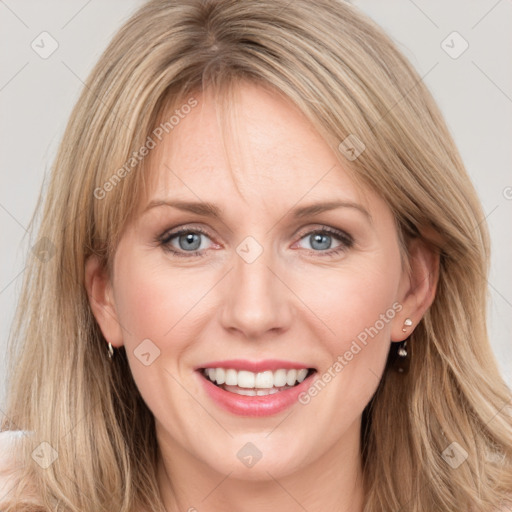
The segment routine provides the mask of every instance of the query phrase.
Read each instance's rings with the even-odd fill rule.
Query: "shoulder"
[[[24,431],[2,431],[0,434],[0,499],[2,499],[8,495],[16,485],[17,477],[17,473],[19,470],[20,462],[17,458],[17,447],[20,440],[28,434]]]
[[[27,435],[27,432],[19,430],[20,431],[4,431],[0,432],[0,471],[6,471],[15,464],[16,458],[16,448],[20,440]]]

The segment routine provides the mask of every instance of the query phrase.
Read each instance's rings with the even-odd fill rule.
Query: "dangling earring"
[[[411,353],[410,346],[407,350],[407,343],[408,339],[406,339],[399,343],[396,351],[396,355],[394,363],[394,369],[399,373],[405,374],[408,373],[411,357]],[[401,332],[407,332],[408,327],[410,327],[414,324],[410,318],[406,318]]]
[[[399,373],[403,374],[407,374],[409,370],[410,363],[411,357],[411,350],[407,346],[407,339],[398,344],[395,357],[393,366],[395,370]]]
[[[112,361],[114,354],[114,349],[111,343],[109,341],[108,346],[108,357],[110,361]]]
[[[407,349],[407,340],[405,340],[399,344],[397,351],[398,356],[402,358],[406,358],[408,354]]]

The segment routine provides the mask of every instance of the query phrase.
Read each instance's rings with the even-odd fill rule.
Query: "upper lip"
[[[262,372],[266,370],[275,371],[279,369],[306,369],[313,368],[309,365],[306,365],[299,362],[280,360],[273,359],[271,360],[253,361],[241,359],[230,359],[232,360],[213,361],[200,365],[195,368],[197,370],[208,368],[220,368],[250,371],[254,373]]]

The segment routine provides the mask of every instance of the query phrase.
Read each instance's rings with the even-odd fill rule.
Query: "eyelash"
[[[178,251],[170,246],[170,241],[180,235],[193,233],[196,234],[202,234],[211,238],[207,232],[201,228],[182,228],[177,231],[171,232],[166,231],[155,240],[162,246],[165,251],[170,253],[174,256],[187,258],[194,257],[202,257],[206,256],[206,250],[196,251]],[[351,248],[354,244],[354,240],[349,234],[342,231],[324,226],[324,227],[307,232],[302,235],[299,240],[301,240],[307,236],[318,234],[328,234],[342,243],[339,247],[325,251],[320,251],[308,250],[322,257],[333,257]]]

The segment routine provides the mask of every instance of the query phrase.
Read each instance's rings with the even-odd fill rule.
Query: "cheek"
[[[125,344],[135,342],[140,338],[160,338],[162,334],[171,328],[173,317],[172,312],[177,310],[173,309],[172,298],[178,294],[170,293],[169,284],[164,281],[156,275],[146,271],[132,264],[129,269],[124,271],[120,269],[120,275],[130,276],[118,285],[118,294],[116,298],[117,312],[126,329],[130,334],[124,333]]]
[[[323,334],[323,344],[333,363],[339,355],[348,354],[346,359],[355,360],[362,364],[380,367],[388,352],[392,322],[402,305],[396,302],[400,276],[400,261],[395,259],[383,260],[376,258],[369,258],[365,261],[361,259],[352,265],[348,264],[335,271],[330,271],[327,278],[326,272],[311,272],[297,280],[297,288],[300,296],[307,297],[306,303],[318,318]],[[350,366],[356,366],[351,361]]]
[[[302,404],[312,403],[317,420],[338,425],[340,429],[345,428],[361,414],[375,392],[382,376],[390,346],[390,334],[393,320],[401,309],[401,305],[396,301],[400,272],[399,264],[389,262],[389,265],[358,265],[332,274],[329,280],[320,280],[318,275],[309,275],[307,283],[312,291],[314,283],[323,282],[322,289],[316,288],[316,293],[309,293],[308,305],[318,316],[316,337],[321,340],[321,349],[325,356],[318,375],[319,381],[302,398]]]
[[[199,277],[190,272],[171,271],[165,261],[134,254],[129,259],[119,260],[118,271],[119,279],[116,285],[116,304],[118,316],[126,328],[124,335],[125,345],[133,345],[146,338],[153,339],[158,346],[172,333],[175,340],[180,338],[175,336],[186,323],[186,316],[193,306],[199,302],[207,289],[203,275],[200,283]]]
[[[205,285],[188,273],[173,271],[159,259],[149,258],[142,252],[134,251],[129,257],[122,255],[117,262],[116,273],[119,277],[115,285],[117,314],[124,328],[123,339],[133,377],[146,403],[156,417],[163,418],[170,424],[173,416],[177,418],[182,407],[194,408],[193,398],[170,376],[176,375],[179,381],[179,362],[190,345],[190,340],[194,338],[189,320],[193,314],[193,307],[205,293]]]

